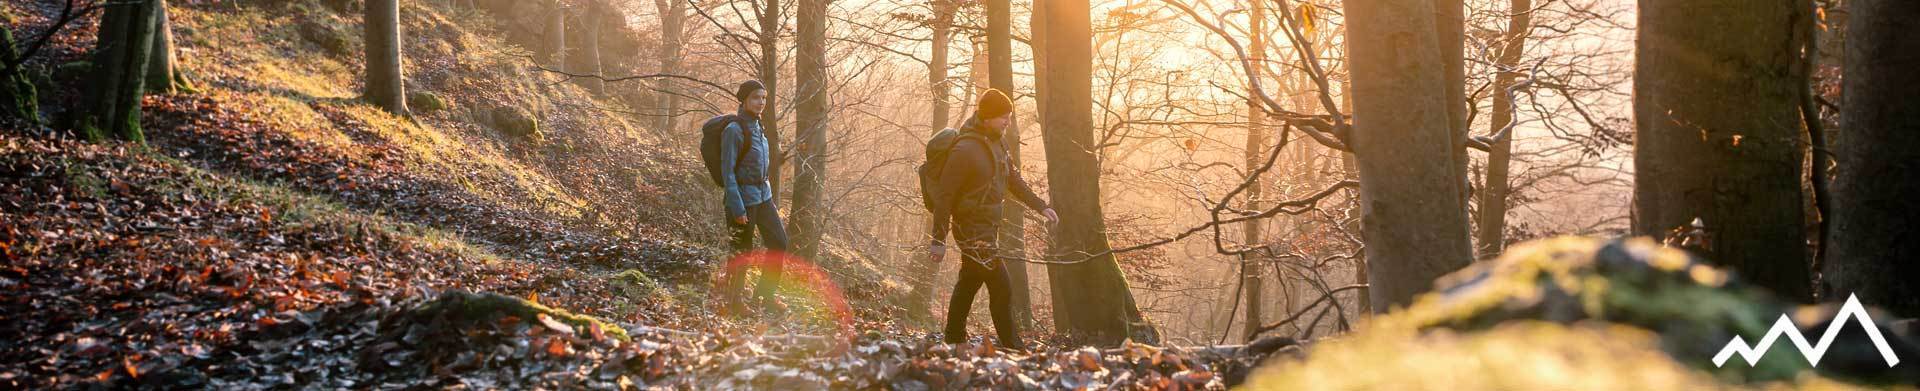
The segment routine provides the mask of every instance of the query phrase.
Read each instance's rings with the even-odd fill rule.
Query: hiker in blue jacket
[[[731,234],[730,248],[737,254],[751,250],[756,227],[763,245],[771,251],[784,253],[788,251],[788,239],[768,177],[768,141],[762,131],[759,120],[767,104],[767,93],[761,83],[755,80],[748,80],[739,85],[734,95],[740,102],[737,119],[727,126],[721,136],[721,183],[724,188],[724,205],[726,213],[726,224]],[[775,279],[781,272],[782,266],[777,262],[768,262],[763,268],[754,292],[756,298],[766,300],[771,298]],[[737,294],[743,281],[736,275],[727,281],[727,296],[732,297]],[[738,307],[738,300],[728,303],[732,307]]]

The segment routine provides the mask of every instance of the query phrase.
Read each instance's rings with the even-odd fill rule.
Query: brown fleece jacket
[[[1000,206],[1009,190],[1024,204],[1035,211],[1049,207],[1026,183],[1017,168],[1012,166],[1007,152],[999,140],[999,133],[970,118],[960,131],[973,133],[962,137],[948,154],[937,180],[931,187],[933,222],[931,237],[933,243],[943,243],[951,230],[961,246],[971,246],[978,242],[993,243],[1001,219]]]

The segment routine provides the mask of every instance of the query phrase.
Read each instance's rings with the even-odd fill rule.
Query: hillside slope
[[[711,187],[699,181],[697,162],[668,138],[633,125],[618,102],[592,98],[581,89],[534,70],[518,48],[502,43],[485,13],[445,9],[443,2],[403,1],[408,81],[418,115],[411,119],[395,117],[358,101],[360,33],[357,11],[329,7],[347,2],[175,3],[171,11],[182,65],[197,91],[149,97],[144,104],[148,146],[85,144],[46,129],[9,127],[1,140],[7,205],[0,218],[7,267],[4,334],[25,337],[0,347],[0,367],[25,369],[5,376],[29,386],[137,378],[142,367],[181,365],[180,359],[215,359],[256,333],[332,307],[432,297],[446,289],[494,292],[620,322],[672,328],[726,330],[735,327],[707,309],[708,273],[721,258]],[[98,13],[61,32],[33,61],[50,119],[71,118]],[[13,28],[46,27],[61,1],[0,3]]]

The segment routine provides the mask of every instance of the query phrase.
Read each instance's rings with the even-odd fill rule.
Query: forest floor
[[[853,309],[845,321],[825,312],[812,297],[788,297],[793,307],[781,315],[719,316],[711,305],[712,276],[725,258],[699,209],[673,205],[711,202],[693,159],[619,116],[565,103],[591,100],[575,85],[544,82],[485,30],[453,27],[484,24],[476,13],[438,9],[443,3],[405,2],[408,30],[421,32],[425,44],[408,48],[410,83],[450,108],[417,108],[414,120],[394,117],[355,100],[357,66],[326,53],[358,45],[357,17],[315,3],[179,5],[171,9],[183,66],[195,91],[151,96],[143,104],[148,145],[87,143],[48,128],[10,123],[0,137],[0,324],[0,384],[12,388],[126,387],[185,388],[367,387],[594,388],[745,386],[775,389],[1002,386],[1069,388],[1106,384],[1218,389],[1225,383],[1211,369],[1219,354],[1169,351],[1142,345],[1111,349],[1046,348],[1031,354],[1010,354],[985,346],[940,344],[916,325],[900,324],[896,283],[865,274],[835,275]],[[58,33],[32,62],[54,121],[76,109],[97,12]],[[59,0],[0,4],[17,37],[36,37],[59,11]],[[542,134],[533,138],[502,131],[496,111],[540,113]]]
[[[657,388],[862,389],[1033,388],[1218,389],[1248,381],[1257,388],[1634,388],[1853,387],[1812,374],[1748,385],[1673,358],[1648,331],[1614,325],[1511,322],[1476,332],[1414,333],[1408,321],[1389,320],[1319,348],[1278,339],[1257,347],[1077,346],[1045,334],[1031,353],[1010,353],[981,344],[942,344],[899,312],[900,284],[848,254],[841,262],[865,269],[831,273],[851,308],[843,319],[811,289],[792,291],[788,312],[721,316],[713,304],[713,276],[725,257],[710,219],[713,193],[672,136],[647,132],[570,84],[545,82],[490,27],[480,13],[444,9],[446,1],[402,1],[408,31],[419,32],[408,49],[410,86],[443,104],[409,119],[392,116],[356,100],[357,80],[358,17],[310,1],[245,5],[174,2],[175,33],[194,91],[149,97],[143,107],[148,144],[88,143],[42,127],[10,123],[0,130],[0,382],[0,388]],[[54,119],[76,107],[94,16],[60,33],[31,63]],[[15,37],[36,37],[58,10],[59,0],[0,3]],[[500,116],[535,115],[541,119],[538,138],[504,132]]]

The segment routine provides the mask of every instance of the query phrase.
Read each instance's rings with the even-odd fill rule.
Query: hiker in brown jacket
[[[966,341],[965,321],[976,291],[984,284],[988,290],[990,311],[1001,347],[1024,351],[1024,346],[1012,317],[1010,281],[1005,260],[997,256],[995,244],[1001,220],[1001,202],[1010,191],[1026,207],[1039,211],[1050,225],[1057,221],[1057,214],[1026,183],[1013,165],[1000,138],[1003,130],[1011,123],[1013,106],[1009,97],[999,90],[988,90],[984,94],[973,117],[967,120],[946,156],[942,167],[933,168],[939,173],[930,185],[927,202],[933,217],[930,251],[931,262],[940,262],[946,254],[945,239],[951,231],[964,258],[948,309],[944,338],[948,344]]]

